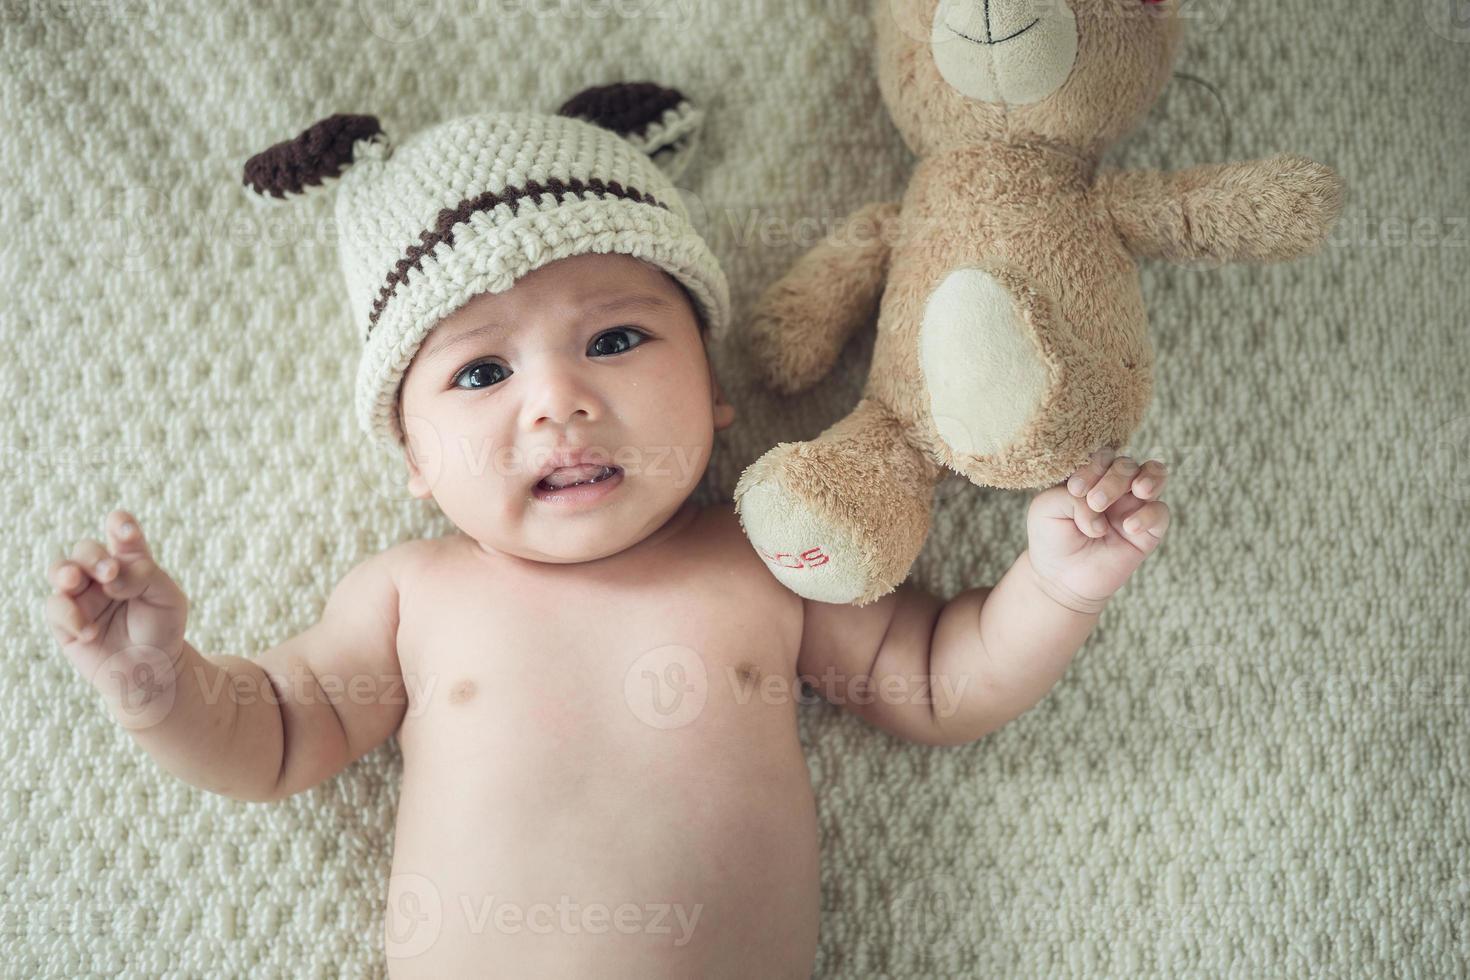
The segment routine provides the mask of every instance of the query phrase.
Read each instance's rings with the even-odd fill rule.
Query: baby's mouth
[[[565,467],[555,470],[536,484],[536,489],[544,491],[552,491],[578,485],[602,482],[621,472],[619,467],[608,465],[584,464],[579,466]]]

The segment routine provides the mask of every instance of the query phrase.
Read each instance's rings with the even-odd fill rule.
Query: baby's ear
[[[736,409],[724,392],[715,373],[711,362],[710,367],[710,376],[713,399],[713,419],[715,431],[720,431],[732,425],[736,418]]]
[[[651,157],[655,164],[676,182],[689,164],[703,123],[703,114],[679,90],[663,87],[651,82],[621,82],[586,89],[571,98],[558,110],[558,114],[587,121],[617,133]]]

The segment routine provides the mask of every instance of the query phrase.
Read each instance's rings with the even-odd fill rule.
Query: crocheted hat
[[[353,317],[365,342],[356,380],[356,413],[363,432],[396,455],[404,437],[393,411],[399,384],[418,347],[435,324],[481,292],[504,292],[524,275],[555,260],[584,253],[623,253],[651,262],[673,276],[691,294],[712,336],[722,337],[728,320],[728,284],[716,258],[695,230],[674,182],[686,167],[702,122],[702,114],[678,91],[643,82],[601,86],[580,92],[554,115],[498,111],[453,119],[416,133],[395,147],[373,116],[336,114],[254,156],[244,166],[244,180],[256,201],[277,201],[289,194],[312,195],[335,189],[340,261]]]

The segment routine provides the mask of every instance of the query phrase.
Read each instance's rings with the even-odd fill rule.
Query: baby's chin
[[[566,513],[557,510],[557,505],[536,501],[524,512],[515,533],[505,534],[503,524],[495,537],[481,543],[488,550],[528,561],[552,564],[587,563],[612,556],[635,546],[653,534],[669,519],[669,515],[646,513],[635,508],[611,507]]]
[[[550,564],[570,564],[591,562],[619,553],[634,545],[644,536],[626,528],[599,529],[592,533],[576,533],[527,535],[523,539],[507,544],[507,552],[523,559]]]

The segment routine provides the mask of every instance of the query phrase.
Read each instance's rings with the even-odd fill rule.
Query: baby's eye
[[[499,362],[481,361],[468,366],[457,375],[454,380],[454,386],[469,390],[480,390],[492,386],[507,377],[510,373]],[[465,386],[460,384],[461,379],[473,378],[479,377],[484,383]]]
[[[629,327],[621,327],[604,332],[594,339],[588,352],[595,356],[607,356],[619,353],[632,348],[638,346],[647,335],[635,328]],[[619,342],[619,337],[623,338],[634,337],[638,339],[633,343]]]

